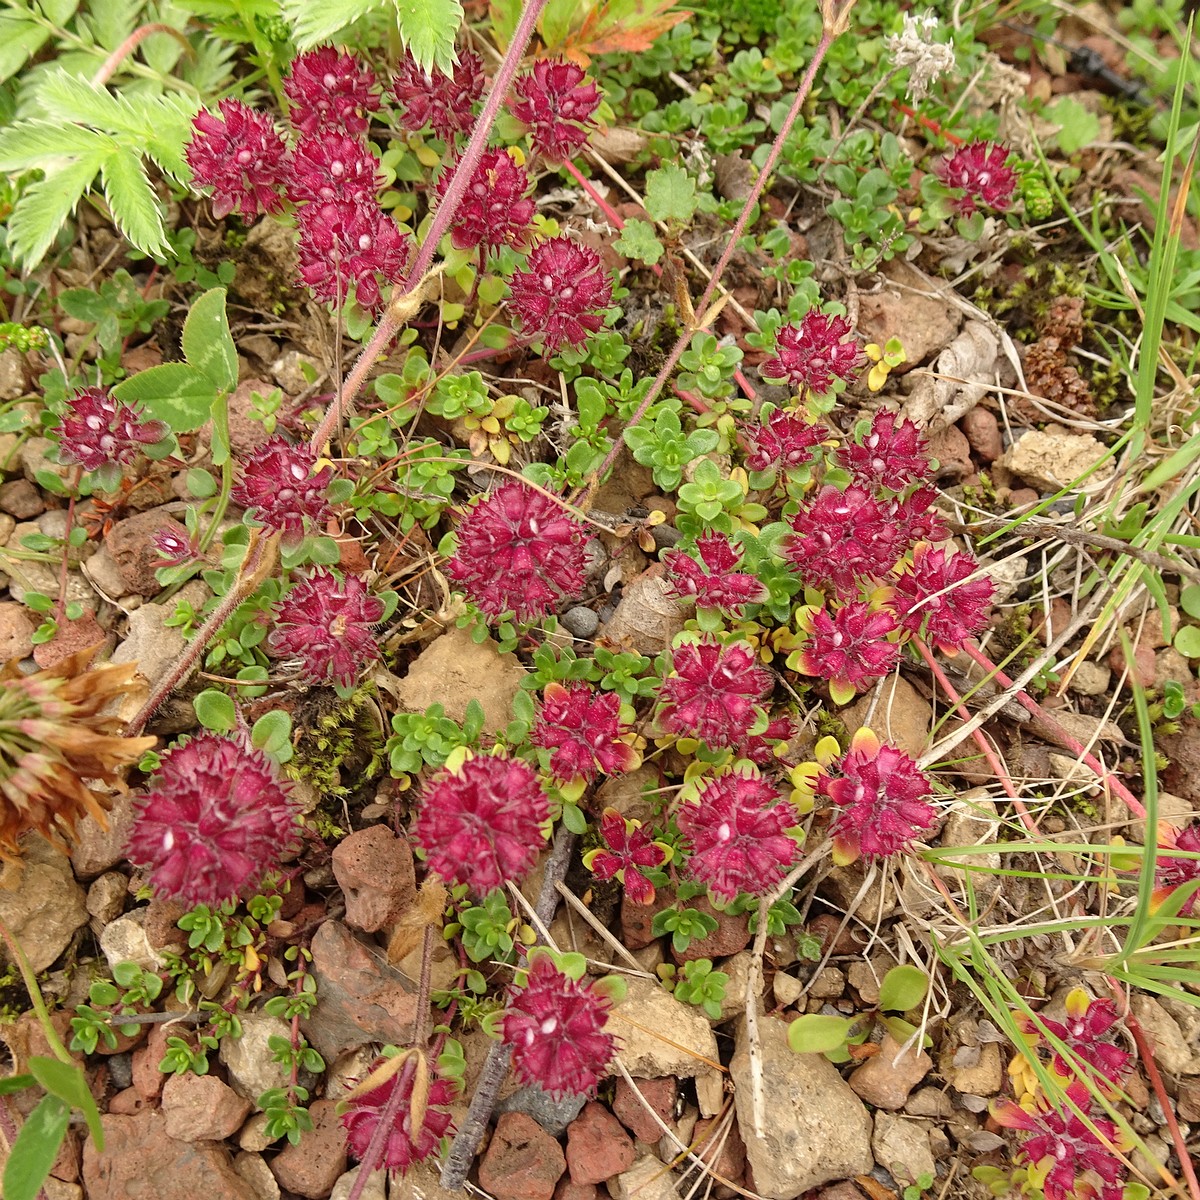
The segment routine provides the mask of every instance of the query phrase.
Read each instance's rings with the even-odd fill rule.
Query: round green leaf
[[[879,1006],[882,1010],[889,1011],[905,1012],[919,1005],[924,999],[928,989],[929,981],[925,973],[915,966],[906,965],[895,967],[888,971],[881,984]]]
[[[797,1018],[789,1025],[787,1037],[789,1046],[795,1053],[827,1053],[836,1050],[845,1044],[852,1023],[851,1019],[821,1014],[807,1014]]]
[[[1200,584],[1189,584],[1182,589],[1180,595],[1180,605],[1187,614],[1193,618],[1200,619]]]
[[[232,699],[226,694],[215,689],[206,689],[195,697],[194,708],[198,720],[203,727],[214,732],[227,732],[233,729],[236,723],[236,710]]]
[[[1200,626],[1186,625],[1180,628],[1174,639],[1174,648],[1181,654],[1188,658],[1200,658]]]

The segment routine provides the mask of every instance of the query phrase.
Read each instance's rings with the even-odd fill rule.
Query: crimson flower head
[[[794,411],[779,409],[772,413],[766,426],[743,424],[740,428],[742,445],[746,451],[745,465],[749,471],[764,472],[781,466],[785,471],[802,467],[813,460],[812,449],[830,436],[828,429],[821,423],[810,424]]]
[[[934,487],[920,486],[905,496],[896,496],[881,500],[879,508],[882,520],[895,531],[895,543],[902,547],[912,546],[919,542],[937,542],[946,540],[949,536],[949,531],[936,505],[938,494]]]
[[[756,705],[770,690],[772,682],[769,672],[757,663],[754,649],[746,642],[733,642],[723,645],[708,637],[698,641],[681,643],[673,652],[672,673],[662,680],[658,693],[663,704],[657,720],[662,728],[681,737],[694,738],[714,749],[741,746],[756,721]]]
[[[916,425],[908,419],[897,420],[896,414],[880,409],[874,416],[871,428],[861,442],[849,442],[840,448],[837,455],[839,463],[850,471],[856,484],[866,489],[885,488],[899,493],[915,482],[929,480],[931,469],[924,439]]]
[[[550,770],[555,779],[565,783],[579,778],[590,783],[600,773],[615,775],[631,770],[638,764],[639,756],[636,750],[620,737],[629,731],[623,728],[619,717],[620,697],[612,692],[598,694],[584,682],[572,682],[565,685],[553,681],[544,688],[544,699],[529,739],[534,746],[550,750]]]
[[[313,474],[316,454],[304,446],[292,446],[280,435],[273,435],[245,461],[240,482],[232,488],[231,496],[235,503],[253,512],[255,519],[265,528],[283,534],[283,545],[294,546],[303,538],[305,519],[314,527],[322,525],[330,512],[326,492],[332,477],[332,467],[325,467]]]
[[[765,378],[784,380],[795,388],[823,394],[831,390],[835,377],[849,381],[857,372],[861,357],[857,343],[842,341],[853,332],[850,322],[842,316],[828,316],[816,310],[810,310],[798,325],[793,323],[782,325],[776,336],[776,356],[762,363],[761,372]]]
[[[219,102],[220,117],[203,110],[193,119],[193,136],[184,153],[197,187],[213,187],[213,214],[219,219],[234,211],[244,218],[252,218],[262,213],[278,214],[284,209],[280,192],[286,177],[287,156],[285,143],[267,114],[254,111],[239,100],[227,99]]]
[[[829,609],[825,607],[801,610],[796,623],[809,634],[805,647],[788,657],[788,664],[802,673],[829,680],[831,697],[836,704],[847,704],[858,693],[890,671],[899,660],[899,647],[888,638],[898,630],[893,613],[860,600]]]
[[[782,550],[806,586],[846,599],[857,599],[862,585],[881,578],[890,572],[909,545],[907,532],[890,508],[861,487],[852,485],[842,491],[832,485],[825,485],[811,502],[789,519],[795,533],[784,539]]]
[[[165,754],[147,792],[136,800],[127,856],[136,866],[148,868],[155,892],[190,907],[203,903],[213,907],[242,894],[278,866],[280,855],[295,843],[298,808],[286,784],[278,779],[273,762],[263,753],[236,739],[205,732],[175,746]]]
[[[1021,1157],[1043,1177],[1041,1188],[1047,1200],[1073,1200],[1099,1191],[1087,1176],[1093,1175],[1110,1188],[1124,1175],[1124,1166],[1115,1151],[1127,1151],[1129,1147],[1114,1123],[1102,1115],[1091,1115],[1092,1097],[1083,1081],[1077,1081],[1066,1088],[1066,1095],[1079,1110],[1089,1115],[1092,1128],[1065,1103],[1056,1106],[1041,1092],[1020,1107],[1009,1099],[992,1104],[991,1115],[999,1125],[1028,1133],[1020,1148]]]
[[[694,599],[698,609],[719,609],[733,616],[739,615],[745,605],[763,602],[767,597],[767,589],[754,575],[736,571],[742,560],[743,550],[733,544],[725,533],[710,528],[696,538],[696,548],[700,557],[698,561],[682,550],[673,549],[666,552],[662,559],[671,582],[671,594],[682,599]]]
[[[795,810],[781,798],[780,790],[768,780],[756,774],[731,771],[701,784],[697,803],[683,803],[676,819],[691,848],[686,870],[691,877],[706,885],[714,895],[732,901],[741,891],[761,896],[780,883],[793,865],[799,852],[798,843],[784,832],[796,824]]]
[[[986,577],[966,582],[978,568],[978,563],[967,553],[947,557],[944,551],[921,544],[914,552],[911,566],[901,572],[895,582],[891,605],[897,614],[901,628],[915,635],[922,635],[949,654],[958,653],[965,641],[979,633],[987,624],[995,588]]]
[[[402,106],[400,121],[404,128],[415,134],[430,125],[439,139],[452,147],[456,134],[468,132],[473,122],[473,105],[481,96],[484,84],[483,59],[471,50],[460,50],[452,75],[448,76],[438,69],[426,73],[407,50],[395,76],[393,89],[396,99]]]
[[[503,148],[484,151],[461,201],[452,226],[452,244],[460,250],[478,246],[485,257],[502,247],[519,241],[528,230],[535,211],[534,201],[526,196],[530,186],[529,174]],[[435,184],[439,200],[444,197],[458,165],[456,161],[444,170]]]
[[[558,607],[565,599],[579,596],[584,589],[585,538],[583,525],[552,500],[519,480],[501,485],[492,495],[472,509],[458,526],[458,549],[446,565],[446,572],[483,612],[495,618],[512,611],[521,622],[536,619]]]
[[[382,304],[380,277],[386,285],[392,283],[402,274],[410,253],[410,241],[399,229],[392,217],[381,209],[377,201],[373,197],[357,202],[322,201],[303,205],[298,211],[300,278],[318,300],[341,304],[352,294],[363,308],[377,313]]]
[[[515,1076],[522,1084],[536,1085],[553,1098],[593,1094],[615,1054],[614,1036],[604,1031],[611,1002],[602,992],[561,972],[545,951],[531,955],[524,986],[510,990],[508,1008],[502,1023],[502,1040],[512,1047],[512,1065]]]
[[[275,627],[268,639],[272,648],[282,655],[300,659],[303,677],[312,684],[334,683],[344,688],[352,686],[364,667],[380,655],[371,627],[383,617],[384,602],[368,594],[366,584],[356,576],[347,576],[342,582],[330,571],[318,569],[305,580],[293,586],[275,606],[273,616]]]
[[[362,140],[334,132],[326,132],[300,138],[290,162],[287,184],[288,199],[297,204],[333,201],[354,206],[371,204],[383,183],[378,161]]]
[[[519,98],[512,106],[514,115],[531,129],[534,145],[546,158],[559,161],[571,158],[583,148],[594,125],[590,119],[601,101],[597,86],[577,64],[560,59],[537,61],[532,68],[517,78],[514,86]]]
[[[1153,899],[1156,906],[1160,905],[1172,891],[1179,887],[1200,881],[1200,858],[1185,858],[1172,855],[1172,850],[1195,853],[1200,851],[1200,824],[1193,822],[1176,835],[1173,846],[1159,848],[1156,860],[1156,884]],[[1195,914],[1200,897],[1200,886],[1183,902],[1179,915],[1190,916]]]
[[[413,1163],[425,1160],[438,1151],[441,1139],[452,1129],[452,1117],[446,1109],[457,1098],[454,1083],[435,1074],[430,1081],[423,1120],[418,1130],[413,1128],[412,1094],[416,1073],[410,1060],[379,1086],[361,1095],[354,1096],[342,1118],[349,1153],[359,1160],[363,1160],[387,1105],[399,1088],[401,1099],[392,1127],[387,1133],[382,1156],[375,1166],[404,1174]],[[372,1064],[373,1072],[389,1060],[379,1059]]]
[[[91,472],[109,465],[131,463],[141,450],[164,440],[170,434],[167,425],[159,420],[143,421],[141,407],[118,402],[105,388],[89,387],[77,391],[70,400],[58,427],[60,459],[65,463],[76,463]]]
[[[170,526],[164,526],[156,532],[152,539],[154,548],[163,560],[162,566],[172,567],[190,563],[201,557],[196,538],[186,536],[178,530]]]
[[[497,755],[468,758],[457,770],[442,769],[427,782],[412,835],[426,856],[429,867],[448,882],[467,884],[474,895],[482,896],[510,880],[519,881],[529,872],[544,841],[542,826],[549,816],[549,802],[532,768],[522,760]]]
[[[595,250],[577,244],[567,237],[556,237],[540,243],[530,252],[526,270],[515,271],[510,281],[511,304],[527,335],[541,338],[545,351],[552,354],[565,344],[573,348],[581,347],[590,334],[598,331],[603,323],[602,311],[612,302],[612,282]]]
[[[960,148],[934,165],[933,172],[947,187],[961,190],[964,194],[955,203],[956,210],[963,216],[971,216],[979,206],[1003,212],[1010,206],[1017,182],[1016,170],[1005,165],[1010,153],[1005,147],[987,142],[974,142]]]
[[[779,764],[780,756],[787,743],[800,732],[800,724],[791,713],[784,712],[773,716],[768,723],[767,728],[760,734],[751,735],[742,749],[743,756],[761,768],[773,764]]]
[[[907,849],[920,832],[932,826],[937,815],[928,798],[934,790],[929,779],[909,756],[894,746],[882,744],[871,730],[863,726],[854,734],[850,750],[817,777],[816,792],[829,797],[841,810],[832,824],[834,862],[844,866],[860,857],[887,857]]]
[[[1063,1023],[1039,1015],[1038,1021],[1101,1079],[1114,1084],[1120,1081],[1130,1067],[1131,1055],[1106,1037],[1118,1020],[1116,1005],[1111,999],[1092,998],[1082,988],[1074,988],[1066,997],[1067,1021]],[[1036,1043],[1045,1039],[1037,1023],[1024,1015],[1017,1017],[1023,1032]],[[1052,1064],[1056,1073],[1068,1078],[1074,1077],[1079,1069],[1056,1052]]]
[[[631,903],[642,905],[653,903],[656,889],[641,869],[655,869],[665,864],[671,851],[660,843],[654,842],[638,821],[625,818],[614,809],[608,808],[602,814],[599,831],[605,845],[587,852],[583,857],[583,863],[599,880],[609,880],[616,877],[622,882],[626,896]]]
[[[321,132],[360,135],[367,133],[369,114],[380,107],[379,97],[374,91],[376,80],[372,69],[349,53],[341,53],[332,47],[321,47],[297,56],[292,63],[290,73],[284,82],[284,91],[292,106],[288,116],[293,127],[303,136]]]

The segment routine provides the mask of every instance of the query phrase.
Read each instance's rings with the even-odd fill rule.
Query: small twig
[[[589,926],[594,932],[636,971],[641,974],[647,974],[637,960],[617,938],[607,929],[598,920],[564,883],[558,881],[555,888],[568,904]]]
[[[495,1106],[499,1090],[508,1072],[511,1048],[503,1042],[494,1042],[490,1048],[468,1111],[454,1139],[441,1172],[440,1186],[449,1191],[457,1191],[462,1187]],[[535,910],[541,921],[548,926],[558,902],[557,884],[564,879],[575,843],[575,836],[561,824],[556,832],[550,854],[545,865],[543,879]]]

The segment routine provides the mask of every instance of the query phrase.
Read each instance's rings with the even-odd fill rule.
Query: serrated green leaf
[[[287,0],[281,0],[281,12],[292,28],[294,41],[298,50],[306,51],[320,42],[329,40],[345,27],[379,7],[378,0]]]
[[[51,32],[15,13],[0,14],[0,83],[18,72],[33,55],[37,53],[49,38]]]
[[[673,163],[666,163],[661,167],[647,174],[645,209],[655,221],[677,220],[683,222],[690,220],[697,206],[695,180],[681,167]]]
[[[427,71],[434,67],[449,75],[452,71],[456,60],[454,49],[455,42],[463,17],[463,9],[457,0],[394,0],[401,39],[419,65]]]
[[[29,269],[40,263],[68,218],[93,181],[102,164],[100,156],[89,156],[47,173],[45,177],[25,188],[8,221],[9,244],[15,255]]]
[[[133,31],[139,13],[143,6],[143,0],[90,0],[85,14],[81,14],[77,24],[85,23],[95,36],[97,43],[106,50],[114,50]]]
[[[70,1108],[57,1096],[47,1095],[40,1102],[23,1124],[13,1145],[4,1171],[2,1190],[7,1200],[35,1200],[56,1158],[68,1125]]]
[[[174,434],[191,432],[201,427],[208,418],[216,393],[213,383],[203,372],[185,363],[168,363],[146,369],[119,384],[113,390],[113,395],[122,402],[143,404],[149,417],[165,421]]]
[[[548,47],[559,47],[565,42],[572,23],[579,12],[580,6],[576,0],[549,0],[538,19],[538,29]]]
[[[120,148],[103,163],[101,172],[105,196],[113,219],[119,230],[133,246],[147,254],[161,256],[168,252],[161,207],[148,179],[139,154],[127,148]]]
[[[103,88],[95,87],[85,79],[60,67],[45,74],[40,82],[37,92],[38,103],[49,118],[102,129],[109,131],[139,132],[123,128],[122,108],[111,93]]]
[[[63,124],[38,119],[18,122],[0,134],[0,171],[16,172],[35,168],[45,170],[52,168],[56,159],[74,159],[105,155],[116,149],[116,143],[106,135],[72,124]]]
[[[664,251],[664,247],[656,235],[652,226],[646,222],[635,218],[627,221],[620,235],[613,244],[616,250],[627,257],[652,265],[660,259]]]
[[[185,321],[182,336],[182,349],[188,364],[204,373],[218,390],[231,393],[237,386],[237,353],[229,328],[226,311],[226,290],[219,287],[211,289],[194,302]]]

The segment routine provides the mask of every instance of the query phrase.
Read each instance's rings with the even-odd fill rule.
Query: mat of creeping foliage
[[[1121,9],[1034,30],[992,12],[904,14],[879,1],[788,3],[722,14],[625,5],[539,5],[399,15],[402,56],[389,11],[145,14],[15,9],[1,145],[10,321],[0,326],[6,589],[0,703],[0,914],[14,967],[6,978],[5,1196],[173,1197],[202,1184],[224,1197],[366,1195],[465,1184],[505,1200],[720,1188],[725,1195],[915,1200],[923,1193],[1135,1200],[1190,1188],[1200,1093],[1193,946],[1200,838],[1192,792],[1196,571],[1186,535],[1163,540],[1121,488],[1146,466],[1122,457],[1126,421],[1167,456],[1122,346],[1137,341],[1127,294],[1156,280],[1187,308],[1183,232],[1120,244],[1123,293],[1106,292],[1121,231],[1106,191],[1147,206],[1182,121],[1122,55],[1119,30],[1169,32],[1172,13]],[[1185,358],[1192,325],[1173,310],[1153,346]],[[1134,747],[1149,728],[1168,793]]]

